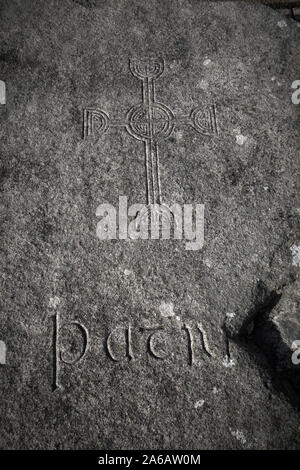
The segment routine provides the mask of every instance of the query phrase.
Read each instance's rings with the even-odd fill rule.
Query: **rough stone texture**
[[[300,337],[300,285],[298,279],[295,282],[285,288],[282,295],[277,298],[276,304],[267,315],[259,317],[259,325],[256,325],[256,329],[251,332],[256,338],[257,343],[262,345],[266,353],[274,363],[275,367],[279,370],[292,369],[293,367],[291,360],[293,342]]]
[[[291,292],[300,268],[293,261],[291,246],[299,246],[299,119],[300,107],[291,103],[291,83],[300,78],[299,29],[293,20],[286,19],[267,7],[244,3],[207,3],[196,1],[92,1],[87,8],[78,2],[65,1],[0,0],[0,79],[6,82],[7,104],[0,107],[1,196],[1,339],[7,345],[6,364],[0,366],[1,406],[1,448],[105,448],[145,448],[190,449],[213,448],[300,448],[299,423],[299,395],[294,384],[296,370],[282,375],[270,359],[278,353],[270,340],[270,327],[261,326],[260,320],[273,323],[272,308],[280,308],[281,342],[290,343],[294,331],[284,332],[285,316],[290,317]],[[156,84],[156,100],[168,106],[176,116],[188,115],[193,108],[217,103],[219,136],[202,135],[184,123],[178,123],[169,138],[159,143],[162,192],[165,204],[195,202],[205,204],[205,247],[198,251],[186,251],[184,241],[100,241],[96,236],[96,207],[104,201],[117,205],[119,195],[128,195],[130,204],[145,201],[145,170],[143,145],[120,126],[109,128],[105,134],[82,139],[83,108],[103,109],[112,119],[122,120],[131,107],[141,102],[141,85],[129,71],[129,58],[164,57],[166,68]],[[54,392],[55,351],[70,362],[79,358],[86,330],[71,321],[79,321],[89,332],[88,350],[80,362],[70,366],[58,360],[58,387]],[[126,358],[124,330],[112,334],[110,346],[115,362],[109,355],[106,340],[114,327],[127,327],[131,323],[132,359]],[[163,327],[152,339],[154,349],[164,360],[150,355],[147,327]],[[187,325],[191,328],[195,357],[191,365]],[[54,350],[56,313],[60,318],[59,343]],[[266,333],[259,339],[260,327]]]

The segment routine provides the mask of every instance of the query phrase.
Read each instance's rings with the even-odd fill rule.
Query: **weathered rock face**
[[[299,105],[292,103],[292,83],[300,78],[299,27],[266,7],[247,4],[189,1],[97,1],[88,8],[74,1],[0,1],[0,78],[6,85],[6,103],[0,106],[1,191],[1,339],[5,344],[1,349],[1,448],[169,448],[180,449],[215,448],[299,448],[297,389],[290,393],[294,377],[285,376],[278,382],[277,369],[271,360],[273,344],[266,353],[259,338],[259,317],[270,316],[279,299],[287,299],[279,321],[283,325],[289,314],[290,285],[294,284],[299,268],[295,255],[299,243],[299,202],[296,195],[299,178]],[[96,227],[101,219],[99,205],[106,202],[118,207],[120,196],[128,196],[128,203],[205,204],[205,236],[203,249],[186,250],[186,240],[104,240],[97,237]],[[300,339],[291,330],[281,336],[286,343]]]
[[[257,322],[250,333],[254,338],[257,344],[261,346],[275,368],[280,372],[292,370],[298,366],[300,362],[299,346],[300,330],[300,285],[298,279],[283,290],[283,294],[276,297],[275,305],[262,315],[258,315]]]
[[[286,289],[279,303],[272,313],[272,321],[276,328],[278,329],[283,346],[278,345],[278,356],[279,366],[282,361],[283,362],[282,366],[291,367],[290,354],[286,357],[284,354],[283,347],[284,345],[287,349],[295,349],[296,344],[293,348],[293,342],[300,337],[300,282],[296,282]]]

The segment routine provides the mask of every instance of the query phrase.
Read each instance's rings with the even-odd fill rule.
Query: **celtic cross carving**
[[[85,139],[94,134],[102,135],[112,126],[123,126],[131,136],[138,140],[143,142],[144,147],[146,174],[147,204],[162,204],[160,177],[159,152],[158,145],[159,141],[166,139],[171,135],[177,123],[185,123],[190,125],[199,133],[205,135],[218,135],[218,128],[215,104],[205,109],[200,106],[193,109],[188,117],[176,119],[171,109],[164,104],[156,100],[155,91],[155,82],[164,72],[164,63],[163,59],[157,58],[140,60],[132,58],[129,62],[129,68],[134,77],[140,80],[142,84],[142,102],[132,107],[128,112],[123,122],[111,120],[106,112],[102,110],[88,108],[84,109],[83,120],[83,137]]]

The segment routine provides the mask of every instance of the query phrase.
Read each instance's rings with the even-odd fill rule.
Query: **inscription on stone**
[[[156,100],[155,85],[156,80],[163,75],[165,64],[162,58],[148,58],[146,59],[130,59],[129,68],[134,77],[140,80],[142,88],[142,102],[132,107],[127,114],[125,120],[118,120],[110,119],[109,115],[104,110],[85,108],[83,114],[83,134],[84,140],[91,135],[102,135],[107,132],[110,126],[124,127],[131,136],[138,140],[143,142],[145,159],[147,204],[162,204],[159,155],[158,143],[171,135],[176,125],[182,123],[191,125],[199,134],[214,136],[218,135],[216,105],[212,104],[208,109],[204,109],[200,106],[194,107],[188,116],[175,116],[170,107]]]
[[[198,324],[194,325],[182,324],[173,329],[163,325],[143,326],[134,326],[127,324],[113,327],[103,338],[103,348],[107,358],[116,363],[127,362],[139,360],[144,361],[147,356],[159,362],[168,360],[173,362],[178,360],[177,353],[170,353],[170,347],[176,346],[178,342],[182,343],[181,354],[185,355],[182,362],[188,366],[200,366],[198,355],[202,356],[203,354],[209,358],[215,358],[215,354],[211,352],[206,333],[202,325]],[[88,352],[91,341],[88,329],[79,321],[62,322],[58,312],[52,317],[53,321],[53,391],[61,387],[60,374],[62,366],[75,366],[85,358]],[[68,346],[63,345],[65,336],[68,337]],[[77,346],[70,344],[76,342]]]

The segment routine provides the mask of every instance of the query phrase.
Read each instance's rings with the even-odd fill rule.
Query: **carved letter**
[[[67,324],[60,325],[59,318],[59,314],[57,313],[53,316],[54,324],[54,349],[53,353],[54,359],[54,368],[53,387],[53,391],[60,387],[59,380],[60,362],[68,365],[72,365],[76,364],[82,360],[86,353],[88,348],[89,338],[88,329],[87,331],[86,327],[77,321],[73,321]],[[61,351],[60,350],[60,332],[62,328],[67,325],[73,325],[77,327],[81,333],[83,340],[83,344],[81,353],[76,358],[72,360],[68,360],[64,359]]]
[[[202,347],[205,353],[210,357],[214,357],[214,354],[211,352],[209,347],[207,338],[206,333],[201,323],[198,323],[197,327],[199,331],[201,338]]]
[[[126,352],[125,356],[130,360],[134,358],[132,349],[131,338],[131,327],[129,324],[128,328],[124,328],[124,333],[126,346]],[[117,327],[109,333],[109,334],[106,341],[106,346],[107,352],[110,358],[115,362],[119,362],[120,360],[114,354],[111,342],[114,332],[119,329],[123,329],[122,327]]]
[[[155,359],[162,360],[166,358],[166,355],[160,355],[159,352],[156,351],[153,343],[154,341],[154,337],[157,332],[163,330],[163,328],[159,326],[155,327],[145,328],[141,328],[141,331],[151,331],[153,332],[149,335],[147,345],[148,343],[148,350],[149,354],[153,356]]]

